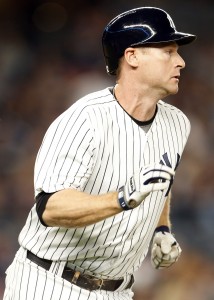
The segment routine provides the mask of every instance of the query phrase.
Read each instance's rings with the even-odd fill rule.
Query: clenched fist
[[[170,232],[169,232],[160,231],[155,233],[152,243],[151,254],[151,261],[153,266],[157,269],[161,269],[170,267],[173,264],[177,261],[182,251],[178,243],[174,237]]]

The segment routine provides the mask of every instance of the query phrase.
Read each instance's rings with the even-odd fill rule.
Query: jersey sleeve
[[[54,121],[49,128],[46,133],[36,159],[34,176],[35,194],[36,195],[42,191],[48,193],[52,193],[63,189],[70,188],[81,190],[83,190],[92,172],[94,164],[94,138],[90,123],[86,112],[77,110],[71,112],[68,110]]]

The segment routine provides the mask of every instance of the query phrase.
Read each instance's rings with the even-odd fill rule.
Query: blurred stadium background
[[[156,6],[167,10],[171,15],[178,29],[199,35],[197,41],[189,46],[181,48],[181,53],[186,62],[186,68],[182,73],[179,93],[175,96],[167,98],[167,101],[183,110],[192,122],[192,132],[180,166],[177,173],[173,189],[172,214],[173,230],[182,247],[183,252],[179,262],[171,268],[163,271],[152,270],[149,256],[136,275],[135,300],[214,300],[214,244],[213,240],[214,214],[214,94],[214,0],[187,1],[167,0],[160,1],[118,0],[113,1],[99,0],[60,1],[0,0],[0,6],[0,299],[2,299],[4,286],[5,270],[10,263],[18,247],[17,238],[33,201],[33,169],[35,157],[46,129],[56,117],[81,96],[87,93],[113,84],[112,78],[106,74],[102,53],[101,42],[102,31],[108,21],[121,12],[139,6]]]

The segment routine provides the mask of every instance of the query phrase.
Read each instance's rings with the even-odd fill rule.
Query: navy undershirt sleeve
[[[49,197],[55,193],[46,193],[42,191],[42,192],[39,193],[36,198],[36,211],[40,221],[41,222],[43,226],[47,227],[47,225],[43,220],[42,216],[44,211],[49,198],[51,198]]]

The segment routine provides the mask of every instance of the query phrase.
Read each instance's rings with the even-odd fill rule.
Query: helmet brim
[[[173,39],[179,46],[186,45],[192,43],[195,39],[196,41],[196,35],[189,34],[185,33],[178,33],[180,32],[174,34],[174,39]]]
[[[186,33],[179,32],[175,32],[170,35],[160,37],[157,35],[152,38],[151,38],[146,41],[145,40],[141,42],[140,40],[139,42],[131,45],[129,46],[134,47],[135,47],[143,45],[155,44],[159,44],[166,43],[175,42],[180,46],[186,45],[191,43],[197,38],[196,35],[194,35]]]

